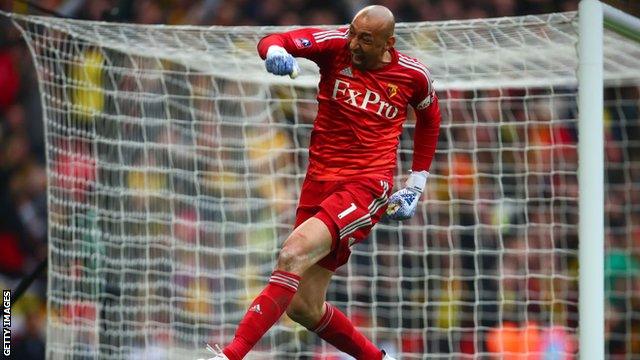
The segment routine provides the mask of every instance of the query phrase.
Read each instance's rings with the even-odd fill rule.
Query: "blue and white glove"
[[[405,220],[411,218],[415,212],[421,195],[424,190],[429,173],[426,171],[420,171],[418,172],[411,172],[405,184],[405,188],[395,192],[389,199],[388,207],[386,212],[388,217],[394,220]]]
[[[269,47],[265,61],[266,70],[271,73],[277,75],[289,75],[292,79],[298,76],[299,68],[296,59],[283,48],[277,45],[273,45]]]

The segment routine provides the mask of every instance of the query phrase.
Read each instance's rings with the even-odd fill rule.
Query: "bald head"
[[[356,67],[368,70],[380,68],[391,61],[391,50],[395,43],[394,31],[395,21],[393,14],[389,9],[383,6],[375,5],[364,7],[355,15],[350,25],[348,38],[349,40],[349,47],[352,54],[352,62]]]
[[[393,14],[387,7],[379,5],[372,5],[366,7],[362,9],[355,15],[353,20],[354,22],[358,19],[361,18],[366,21],[378,25],[381,32],[386,36],[393,36],[394,32],[395,23],[395,19]]]

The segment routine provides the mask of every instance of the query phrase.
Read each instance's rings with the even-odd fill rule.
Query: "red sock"
[[[294,274],[277,270],[272,273],[269,283],[259,295],[255,299],[237,328],[233,341],[223,349],[223,353],[231,360],[241,360],[262,337],[276,322],[282,315],[287,308],[298,288],[300,277]]]
[[[383,355],[382,351],[374,345],[363,335],[358,331],[347,317],[341,311],[330,304],[326,302],[326,309],[324,314],[320,321],[313,330],[324,340],[331,344],[341,351],[353,356],[357,360],[371,360],[382,359]]]

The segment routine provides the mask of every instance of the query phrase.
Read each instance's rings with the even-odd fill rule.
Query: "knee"
[[[324,304],[312,304],[296,297],[289,305],[286,312],[289,317],[294,321],[309,329],[313,329],[318,323],[322,317],[323,313]]]
[[[278,256],[277,265],[277,269],[280,270],[293,273],[300,275],[309,267],[305,262],[306,257],[303,246],[305,240],[305,236],[303,234],[295,233],[290,235],[280,252]]]

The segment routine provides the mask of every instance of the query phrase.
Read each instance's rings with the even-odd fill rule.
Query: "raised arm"
[[[346,46],[347,36],[347,30],[325,30],[314,28],[302,28],[287,32],[272,34],[261,39],[257,46],[259,55],[265,60],[265,65],[268,71],[277,75],[290,75],[294,78],[297,74],[298,68],[294,57],[303,57],[313,61],[321,67],[328,61],[330,61],[334,52],[342,47]]]

